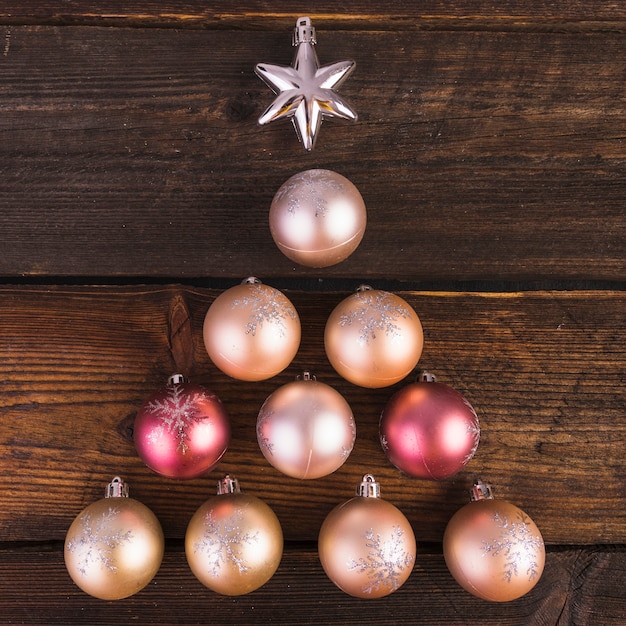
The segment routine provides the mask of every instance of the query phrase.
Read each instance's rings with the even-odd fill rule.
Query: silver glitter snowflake
[[[302,206],[311,206],[315,208],[315,217],[324,217],[328,209],[327,191],[343,192],[344,186],[340,181],[330,177],[326,171],[313,169],[302,172],[288,180],[279,190],[276,195],[276,201],[287,200],[287,209],[290,214],[294,214]]]
[[[133,537],[132,530],[125,531],[121,529],[111,532],[110,527],[111,523],[119,515],[119,509],[111,507],[107,511],[94,518],[89,512],[83,513],[79,519],[81,526],[80,531],[67,542],[66,549],[70,552],[80,551],[81,558],[78,564],[78,570],[86,577],[89,568],[93,565],[99,564],[103,567],[114,572],[118,569],[112,556],[113,551],[121,544],[131,541]]]
[[[242,544],[253,544],[258,542],[259,531],[252,533],[243,531],[240,526],[244,516],[240,509],[236,509],[232,516],[222,519],[217,519],[211,510],[206,515],[203,535],[194,545],[194,553],[205,553],[210,561],[210,572],[213,576],[217,577],[221,568],[228,562],[232,563],[241,574],[247,572],[249,568],[243,555],[241,555],[240,548]]]
[[[412,317],[412,312],[408,306],[404,306],[401,302],[397,302],[389,292],[373,290],[359,293],[358,297],[361,306],[347,314],[340,315],[339,323],[341,327],[356,324],[360,326],[359,342],[364,344],[376,338],[377,333],[382,331],[389,336],[400,337],[400,328],[396,322],[400,318],[408,319]]]
[[[473,407],[466,398],[462,397],[464,403],[475,418],[468,423],[466,432],[473,438],[473,444],[471,449],[463,460],[463,465],[466,465],[474,456],[478,447],[480,439],[480,427],[478,418]]]
[[[196,404],[204,400],[205,396],[202,392],[188,393],[180,383],[167,386],[167,395],[164,400],[156,399],[147,403],[146,408],[161,421],[161,425],[154,429],[149,436],[150,443],[156,443],[165,430],[169,433],[174,434],[178,442],[177,449],[184,454],[188,451],[189,447],[187,442],[189,437],[187,430],[194,422],[201,421],[202,416]]]
[[[526,573],[530,582],[539,575],[539,567],[536,559],[543,543],[540,536],[532,534],[529,524],[530,519],[520,510],[517,514],[517,521],[510,521],[507,517],[496,512],[493,517],[500,531],[499,537],[495,538],[490,542],[483,541],[483,554],[490,554],[495,557],[502,553],[506,556],[503,573],[503,580],[510,583],[512,578],[519,575],[518,564],[523,563],[529,563]]]
[[[257,422],[257,438],[260,445],[271,455],[273,455],[273,451],[274,445],[269,437],[264,434],[265,428],[272,419],[275,414],[275,411],[266,409],[265,402],[259,414]]]
[[[393,591],[397,590],[402,584],[402,571],[413,566],[414,556],[405,550],[403,538],[404,532],[400,527],[394,525],[390,541],[384,541],[371,527],[365,534],[366,545],[370,550],[366,558],[352,559],[348,564],[349,571],[356,571],[360,573],[367,573],[369,582],[361,588],[366,593],[370,594],[381,587],[385,587]]]
[[[472,447],[465,457],[463,461],[463,465],[466,465],[474,456],[478,447],[480,439],[480,429],[479,425],[477,421],[473,421],[467,424],[467,433],[471,435],[473,439],[473,443]]]
[[[285,318],[296,319],[297,315],[294,308],[289,305],[287,300],[279,293],[274,297],[267,293],[267,289],[261,284],[252,284],[250,287],[250,294],[233,301],[233,308],[240,307],[251,307],[250,320],[245,326],[247,333],[254,336],[257,330],[266,322],[270,323],[277,329],[279,336],[284,337],[286,334]]]

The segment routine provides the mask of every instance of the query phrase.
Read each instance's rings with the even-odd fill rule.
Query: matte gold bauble
[[[303,479],[320,478],[333,472],[343,465],[353,448],[356,435],[356,429],[353,415],[349,405],[342,395],[330,386],[315,380],[308,371],[300,378],[277,389],[264,402],[257,419],[257,436],[260,449],[270,464],[288,476]]]
[[[319,268],[334,265],[344,260],[354,252],[363,238],[367,221],[365,204],[360,193],[351,181],[336,172],[324,169],[312,169],[295,174],[282,185],[275,195],[270,208],[269,217],[270,231],[277,246],[288,258],[304,266]]]
[[[354,384],[370,388],[379,388],[395,384],[407,376],[418,363],[423,347],[423,332],[420,320],[413,308],[402,298],[392,293],[361,286],[356,293],[343,300],[333,311],[327,320],[324,339],[327,357],[337,373]]]
[[[523,511],[512,503],[493,499],[489,485],[478,482],[474,485],[472,496],[473,501],[461,508],[449,521],[443,539],[444,558],[452,575],[463,588],[477,597],[494,602],[504,602],[514,600],[529,592],[538,582],[543,572],[545,561],[545,547],[541,533],[531,518]]]
[[[231,377],[247,381],[258,381],[267,379],[279,373],[291,363],[299,347],[301,336],[300,319],[294,306],[284,294],[275,288],[262,284],[258,279],[251,277],[224,292],[213,301],[205,317],[203,331],[204,341],[209,357],[218,368]]]
[[[274,574],[281,561],[283,546],[283,533],[278,519],[270,507],[257,497],[241,493],[236,479],[226,476],[218,485],[218,495],[201,505],[190,521],[186,532],[185,549],[189,566],[198,580],[211,590],[224,595],[235,596],[251,592],[265,584]]]
[[[75,583],[88,594],[104,600],[115,600],[131,596],[145,587],[156,574],[161,564],[164,551],[164,539],[161,527],[156,517],[145,505],[129,497],[127,487],[117,476],[107,487],[106,497],[88,506],[79,514],[70,527],[65,540],[64,557],[68,572]]]
[[[416,542],[410,523],[399,509],[392,504],[380,498],[379,484],[367,473],[357,488],[357,496],[333,509],[326,518],[321,527],[318,540],[319,557],[326,574],[334,584],[348,594],[360,598],[379,598],[391,594],[406,582],[413,568],[416,555]]]

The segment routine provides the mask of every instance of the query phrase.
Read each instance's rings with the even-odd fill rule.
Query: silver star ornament
[[[342,61],[320,67],[314,47],[316,40],[315,30],[309,17],[300,17],[296,22],[293,35],[293,44],[297,49],[291,66],[283,66],[263,63],[256,65],[255,72],[277,95],[273,102],[259,118],[258,123],[262,125],[281,119],[291,119],[299,139],[307,151],[312,150],[323,118],[332,117],[356,121],[357,115],[350,105],[333,90],[341,85],[354,69],[355,65],[354,61]]]

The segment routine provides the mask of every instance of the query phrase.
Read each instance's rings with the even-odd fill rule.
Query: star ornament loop
[[[357,115],[350,105],[334,91],[345,81],[355,67],[355,61],[341,61],[320,67],[314,47],[316,43],[315,30],[309,17],[300,17],[296,22],[293,38],[293,44],[297,49],[291,66],[283,66],[264,63],[256,65],[255,72],[277,95],[273,102],[259,118],[258,123],[264,125],[279,119],[291,119],[299,139],[307,151],[312,150],[323,119],[333,117],[356,121]]]

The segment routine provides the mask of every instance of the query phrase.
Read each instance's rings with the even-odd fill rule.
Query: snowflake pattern
[[[99,564],[114,573],[118,569],[112,556],[113,551],[121,544],[129,542],[134,538],[131,530],[125,531],[121,529],[111,532],[110,526],[120,512],[117,508],[109,507],[108,511],[103,512],[101,516],[94,517],[87,511],[82,514],[79,519],[81,526],[80,531],[67,542],[66,547],[69,552],[81,551],[81,558],[78,564],[78,569],[82,575],[87,576],[90,566]]]
[[[194,422],[201,421],[202,415],[198,408],[198,403],[204,400],[205,396],[202,392],[188,393],[182,385],[175,384],[167,386],[167,396],[163,399],[154,399],[147,404],[147,410],[154,414],[161,421],[161,425],[156,428],[150,433],[149,442],[155,444],[162,435],[164,430],[175,435],[178,442],[177,449],[185,455],[189,448],[187,441],[189,437],[187,430]]]
[[[327,191],[333,191],[340,193],[344,191],[344,185],[339,181],[329,176],[325,170],[313,170],[304,171],[294,176],[281,187],[275,196],[277,201],[287,200],[287,212],[294,215],[301,205],[315,207],[315,217],[324,217],[328,209],[328,203],[326,197]]]
[[[257,422],[257,438],[261,447],[265,449],[267,453],[273,456],[273,451],[274,445],[269,437],[265,433],[265,428],[271,421],[276,412],[266,408],[266,404],[265,402],[260,411]]]
[[[362,557],[358,560],[352,559],[348,564],[349,571],[356,571],[360,573],[367,573],[369,582],[361,588],[366,593],[370,594],[376,591],[381,587],[385,587],[393,591],[397,590],[402,584],[402,572],[413,565],[415,557],[404,549],[403,530],[398,526],[394,526],[390,540],[385,541],[371,528],[365,532],[366,547],[370,549],[367,558]]]
[[[339,325],[343,327],[356,323],[360,325],[360,333],[359,342],[363,345],[376,338],[377,332],[382,331],[387,335],[400,337],[400,328],[395,321],[400,318],[408,319],[412,317],[412,313],[409,307],[397,302],[389,292],[373,290],[358,293],[358,297],[362,305],[357,309],[340,316]]]
[[[478,418],[472,406],[466,398],[463,398],[463,401],[474,417],[474,420],[470,421],[467,426],[467,433],[471,435],[473,439],[473,444],[471,449],[466,456],[462,464],[465,465],[472,459],[476,452],[480,441],[480,427]]]
[[[259,538],[259,531],[252,533],[242,531],[240,525],[244,517],[242,510],[236,508],[231,516],[221,519],[217,519],[212,511],[207,512],[205,518],[204,532],[202,536],[194,545],[194,553],[204,553],[208,556],[210,564],[210,573],[215,577],[219,576],[220,570],[229,562],[236,567],[240,574],[246,573],[249,568],[244,557],[240,553],[239,548],[240,544],[249,544],[257,543]]]
[[[242,307],[251,307],[250,320],[245,326],[247,334],[255,335],[258,328],[262,326],[264,322],[270,323],[277,329],[279,336],[284,337],[286,334],[285,318],[296,319],[297,315],[295,311],[288,301],[279,293],[268,292],[267,288],[259,283],[250,284],[250,291],[249,295],[235,299],[232,304],[233,308]]]
[[[536,560],[538,552],[543,544],[541,537],[537,535],[533,535],[529,526],[530,519],[520,510],[517,514],[517,521],[511,521],[505,516],[497,512],[492,516],[500,531],[500,537],[494,538],[491,542],[483,541],[483,554],[490,554],[495,557],[502,553],[506,556],[503,573],[503,580],[510,583],[513,577],[519,575],[518,564],[525,562],[529,563],[526,573],[529,581],[534,580],[539,574],[538,564]]]

